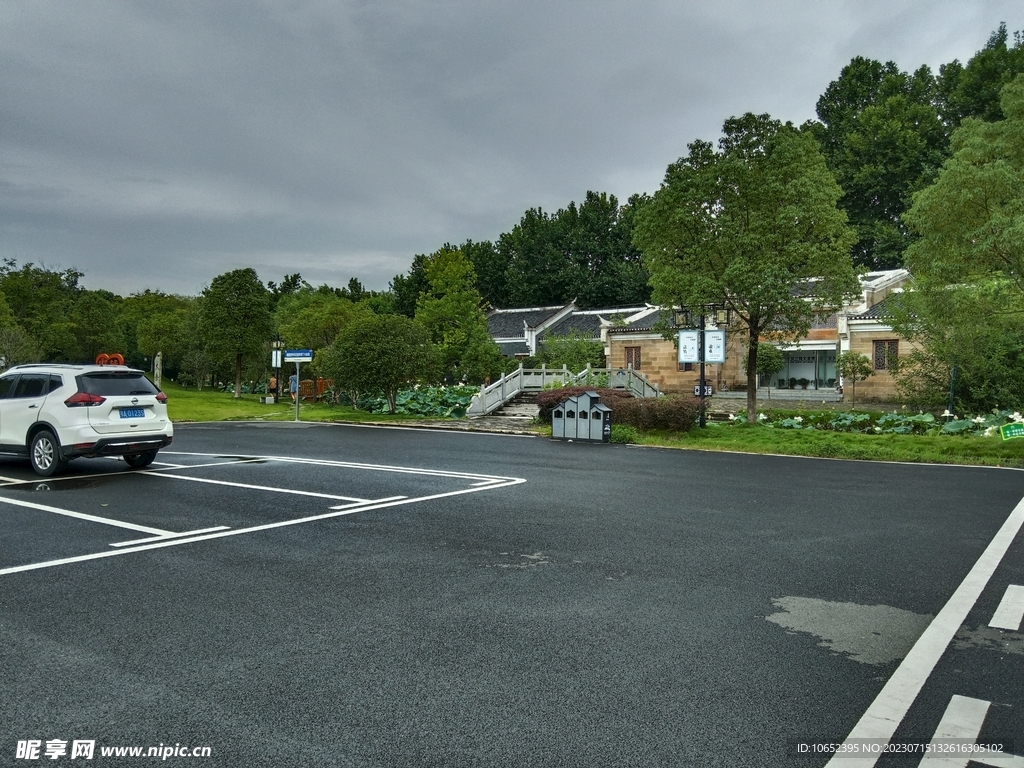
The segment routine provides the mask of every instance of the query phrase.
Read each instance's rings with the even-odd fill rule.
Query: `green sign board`
[[[1000,427],[1000,433],[1003,440],[1005,440],[1024,437],[1024,424],[1020,423],[1010,423]]]

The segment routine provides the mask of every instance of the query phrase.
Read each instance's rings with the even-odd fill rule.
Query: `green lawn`
[[[193,388],[187,389],[165,380],[161,384],[161,388],[168,396],[168,414],[173,422],[245,420],[292,421],[295,417],[295,408],[290,398],[272,405],[260,404],[260,395],[244,394],[236,400],[231,393],[205,388],[200,392]],[[335,421],[356,422],[387,422],[421,420],[425,418],[401,415],[371,414],[345,406],[336,406],[304,402],[300,404],[299,417],[300,421],[325,422]]]
[[[713,424],[702,430],[696,428],[682,435],[662,432],[643,434],[636,440],[637,444],[692,449],[809,456],[813,457],[1017,467],[1024,467],[1024,440],[1003,441],[1000,437],[981,437],[950,435],[914,435],[845,433],[807,429],[791,430],[755,425]]]
[[[754,425],[711,423],[704,431],[697,428],[682,434],[662,432],[637,433],[631,443],[685,449],[709,450],[835,458],[1017,467],[1024,467],[1024,439],[1005,441],[998,437],[842,433],[807,429],[793,430]],[[290,421],[294,419],[294,405],[289,401],[272,405],[260,404],[258,395],[245,395],[236,400],[228,393],[207,389],[200,392],[166,381],[161,385],[168,396],[168,412],[173,422],[241,420]],[[314,422],[375,422],[388,423],[431,420],[424,417],[367,413],[345,406],[301,403],[299,420]],[[538,433],[550,435],[550,427],[538,426]],[[458,419],[434,419],[449,422]]]

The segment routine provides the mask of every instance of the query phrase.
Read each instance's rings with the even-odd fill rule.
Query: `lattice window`
[[[873,357],[874,369],[878,371],[891,369],[893,360],[898,356],[898,340],[873,341]]]
[[[625,366],[634,370],[641,370],[641,347],[637,346],[635,347],[625,347]]]
[[[694,371],[694,363],[678,363],[678,370],[685,372],[690,372]]]

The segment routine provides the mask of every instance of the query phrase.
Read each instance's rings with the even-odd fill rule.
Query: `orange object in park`
[[[98,365],[119,365],[123,366],[125,364],[123,356],[119,353],[115,353],[108,355],[105,353],[100,353],[96,358],[95,363]]]

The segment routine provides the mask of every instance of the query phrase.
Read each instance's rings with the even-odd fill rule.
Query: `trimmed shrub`
[[[610,442],[623,444],[638,443],[640,435],[637,429],[629,425],[613,424],[610,437]]]
[[[698,422],[700,411],[700,399],[691,397],[675,397],[668,396],[656,398],[633,398],[619,403],[613,406],[612,423],[632,426],[642,431],[653,430],[666,430],[682,432],[688,431]]]
[[[566,399],[590,391],[596,391],[600,398],[600,402],[613,410],[613,425],[615,420],[615,415],[620,403],[636,399],[631,394],[621,389],[599,388],[576,386],[541,391],[536,398],[536,402],[539,407],[538,419],[546,423],[551,423],[551,414],[555,407]]]

